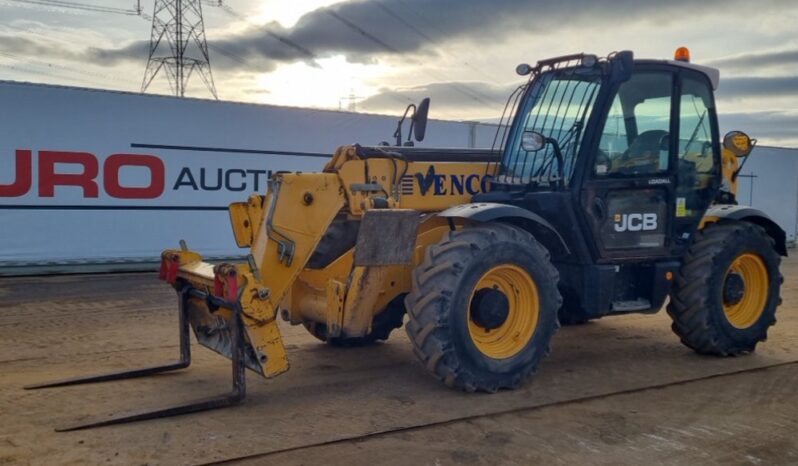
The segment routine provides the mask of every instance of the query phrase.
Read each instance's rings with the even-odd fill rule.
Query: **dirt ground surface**
[[[555,337],[552,355],[544,361],[537,376],[519,390],[488,395],[450,391],[427,375],[415,358],[403,331],[396,331],[389,342],[370,348],[333,348],[318,342],[301,327],[282,326],[292,370],[270,381],[249,373],[247,400],[237,407],[165,419],[66,433],[55,433],[53,428],[121,411],[154,408],[226,392],[230,385],[230,363],[209,350],[193,345],[194,364],[186,370],[141,379],[31,391],[22,386],[54,378],[168,362],[178,357],[176,299],[171,289],[157,281],[154,274],[91,275],[0,279],[0,464],[197,464],[223,462],[250,464],[411,464],[415,465],[460,464],[798,464],[798,260],[788,258],[783,265],[785,279],[777,324],[755,354],[734,358],[702,357],[683,347],[672,333],[666,313],[615,317],[561,330]]]

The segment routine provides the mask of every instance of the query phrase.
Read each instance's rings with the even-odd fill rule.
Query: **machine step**
[[[635,300],[617,301],[612,302],[612,308],[613,312],[621,313],[630,312],[635,312],[645,310],[651,308],[651,302],[646,299],[640,298]]]

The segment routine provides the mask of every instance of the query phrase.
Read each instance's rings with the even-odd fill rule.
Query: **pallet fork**
[[[205,300],[215,308],[224,307],[231,310],[233,314],[231,329],[232,391],[228,394],[198,400],[165,408],[121,414],[112,414],[107,418],[56,428],[57,432],[64,432],[173,416],[198,412],[236,405],[244,399],[246,394],[245,373],[245,346],[241,304],[233,303],[192,287],[188,283],[177,281],[176,286],[178,291],[179,305],[180,358],[177,362],[144,368],[64,379],[25,386],[24,389],[30,390],[135,378],[187,368],[191,362],[188,305],[189,296]]]

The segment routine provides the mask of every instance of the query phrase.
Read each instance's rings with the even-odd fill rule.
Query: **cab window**
[[[686,73],[682,75],[679,114],[679,129],[676,197],[676,219],[686,219],[688,224],[702,215],[704,211],[711,201],[712,187],[715,177],[716,165],[715,148],[713,144],[711,123],[715,117],[715,112],[710,85],[706,79]]]
[[[679,159],[681,163],[687,162],[694,165],[696,173],[712,173],[714,164],[710,120],[710,114],[712,110],[711,93],[706,83],[686,76],[682,81],[682,92],[680,102]]]
[[[667,171],[669,167],[670,124],[673,84],[673,74],[665,72],[641,72],[634,75],[621,85],[613,101],[601,136],[598,153],[595,160],[594,174],[599,177],[654,174]]]

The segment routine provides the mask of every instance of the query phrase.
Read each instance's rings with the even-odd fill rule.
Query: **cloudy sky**
[[[559,0],[222,0],[203,0],[203,6],[213,74],[220,99],[335,109],[355,101],[358,111],[396,114],[409,102],[432,96],[431,117],[464,120],[490,120],[499,116],[508,92],[521,81],[514,73],[516,64],[581,51],[603,55],[616,50],[632,49],[637,57],[670,58],[678,45],[689,46],[695,63],[712,65],[721,69],[721,84],[718,96],[722,130],[743,129],[764,144],[798,147],[798,0]],[[0,79],[41,82],[131,91],[139,91],[145,67],[154,0],[141,0],[142,16],[128,14],[136,0],[62,0],[69,4],[102,5],[103,12],[55,6],[60,0],[0,0]],[[199,79],[192,79],[188,95],[210,97]],[[149,92],[170,93],[165,76],[155,79]]]

